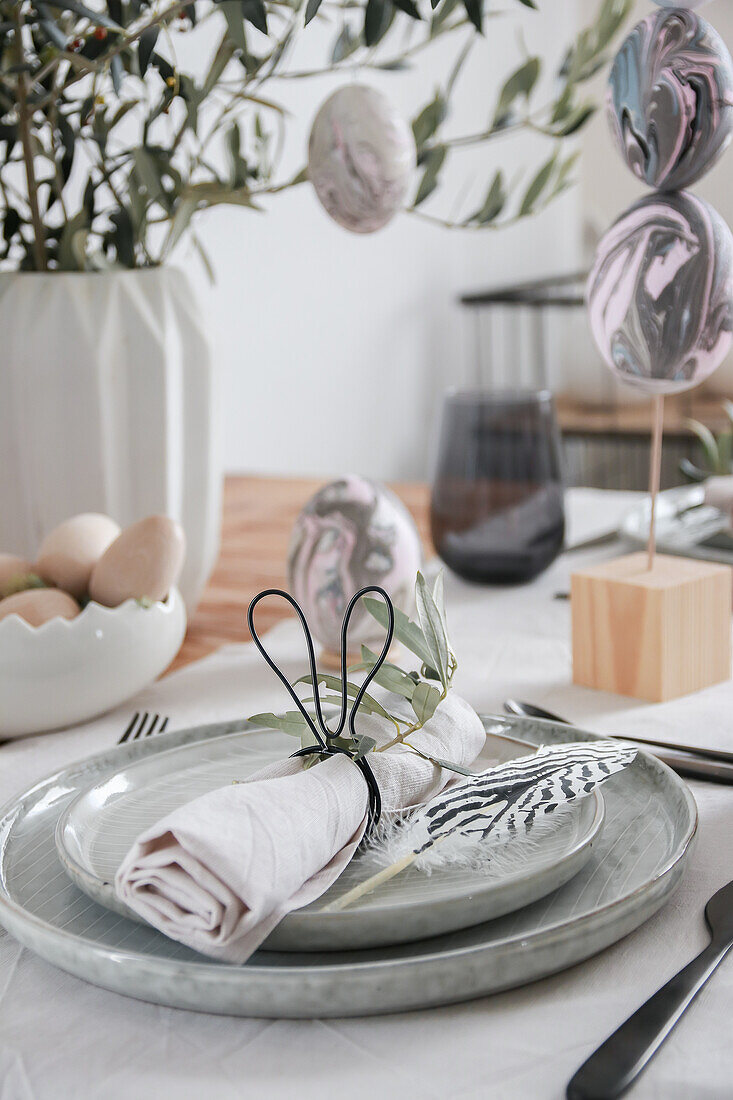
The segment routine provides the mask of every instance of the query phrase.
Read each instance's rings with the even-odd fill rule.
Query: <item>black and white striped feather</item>
[[[636,749],[611,741],[570,743],[540,748],[535,754],[505,763],[475,776],[435,798],[412,818],[408,827],[416,842],[414,848],[417,854],[424,848],[457,832],[482,841],[499,830],[512,834],[520,829],[529,830],[540,815],[553,813],[559,807],[591,793],[597,786],[633,761]]]
[[[501,855],[501,847],[486,841],[507,840],[520,833],[541,842],[546,833],[541,822],[561,819],[564,807],[589,794],[598,786],[630,764],[636,756],[636,748],[613,741],[569,743],[542,747],[532,755],[506,762],[452,786],[408,817],[384,829],[365,854],[366,860],[384,868],[329,907],[342,908],[414,862],[428,870],[443,863],[467,863],[479,869],[489,864],[494,855]]]

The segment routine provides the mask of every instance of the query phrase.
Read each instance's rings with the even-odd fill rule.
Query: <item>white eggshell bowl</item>
[[[56,618],[34,628],[15,614],[0,621],[0,738],[9,739],[47,731],[86,721],[124,702],[155,680],[173,660],[183,641],[186,628],[186,607],[177,589],[172,589],[166,600],[144,607],[132,598],[112,609],[91,601],[75,619]]]

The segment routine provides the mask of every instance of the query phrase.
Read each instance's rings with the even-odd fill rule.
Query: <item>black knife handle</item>
[[[731,945],[713,942],[660,989],[617,1029],[590,1057],[578,1070],[567,1087],[567,1100],[613,1100],[621,1095],[632,1083],[667,1037],[693,999],[710,977],[727,952]]]

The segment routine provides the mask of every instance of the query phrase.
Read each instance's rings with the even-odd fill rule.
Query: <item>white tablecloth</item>
[[[0,1100],[58,1100],[65,1097],[185,1100],[259,1098],[420,1100],[560,1100],[570,1076],[591,1050],[652,992],[707,943],[702,910],[710,894],[733,876],[733,789],[697,783],[692,785],[700,810],[699,839],[682,887],[663,911],[632,935],[583,965],[524,988],[458,1006],[381,1018],[294,1022],[215,1017],[157,1007],[103,991],[56,970],[21,947],[0,928]],[[509,695],[548,706],[593,730],[649,734],[733,748],[733,682],[673,703],[651,706],[570,686],[569,605],[551,597],[567,587],[570,569],[619,551],[607,547],[563,557],[538,581],[522,588],[485,589],[446,578],[449,624],[461,663],[456,686],[478,710],[498,710]],[[0,748],[0,798],[3,802],[35,780],[73,760],[112,745],[136,708],[171,715],[170,728],[283,707],[286,699],[252,646],[232,646],[154,686],[134,703],[84,728],[19,741]],[[724,963],[630,1095],[641,1100],[733,1097],[733,960]],[[576,489],[568,496],[572,538],[604,526],[627,507],[633,496]],[[269,636],[272,651],[297,676],[304,659],[295,623],[282,623]]]

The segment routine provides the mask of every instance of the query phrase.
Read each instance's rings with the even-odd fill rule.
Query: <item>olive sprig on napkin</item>
[[[393,662],[385,661],[374,676],[374,682],[409,705],[399,707],[381,702],[368,692],[363,695],[358,710],[383,718],[393,726],[394,735],[379,745],[374,738],[357,734],[356,741],[346,735],[334,740],[334,746],[345,749],[357,759],[369,752],[381,752],[401,744],[439,766],[470,775],[462,766],[427,755],[410,743],[409,738],[428,722],[451,688],[458,662],[448,635],[445,611],[442,571],[438,576],[431,591],[422,573],[418,572],[415,587],[417,622],[398,609],[394,608],[394,638],[420,660],[420,671],[406,670]],[[249,718],[254,723],[299,737],[303,748],[315,745],[315,738],[304,717],[297,711],[289,711],[284,714],[260,713]],[[333,694],[322,696],[322,703],[341,706],[341,677],[318,672],[317,681]],[[385,604],[378,599],[363,597],[364,606],[381,625],[387,628],[388,612]],[[370,670],[378,661],[377,655],[366,646],[361,645],[361,662],[348,668],[350,673]],[[350,680],[345,684],[348,697],[355,698],[361,687]],[[295,684],[313,684],[311,674],[296,679]],[[311,695],[302,701],[307,704],[314,701]]]

